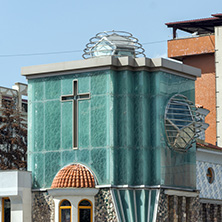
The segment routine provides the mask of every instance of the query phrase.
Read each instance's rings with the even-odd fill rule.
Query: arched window
[[[92,222],[92,204],[89,200],[85,199],[83,200],[81,200],[78,206],[78,214],[79,218],[78,222]]]
[[[10,199],[8,198],[2,198],[2,222],[8,222],[12,221],[10,220],[11,206]]]
[[[60,219],[59,222],[71,222],[71,205],[69,201],[67,200],[63,200],[60,202],[59,211],[59,215]]]

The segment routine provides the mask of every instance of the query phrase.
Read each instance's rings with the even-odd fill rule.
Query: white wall
[[[222,146],[222,26],[217,26],[219,27],[215,27],[215,60],[216,78],[216,115],[217,137],[217,144],[218,146]]]
[[[0,171],[0,202],[2,202],[2,198],[5,197],[9,197],[9,198],[11,202],[11,221],[14,222],[31,222],[31,209],[32,205],[31,194],[31,172],[23,171],[5,170],[7,171]],[[0,221],[1,222],[2,216],[2,206],[1,208]]]
[[[200,190],[200,198],[208,199],[213,200],[217,200],[221,201],[222,199],[222,188],[221,190],[222,184],[222,161],[221,163],[222,155],[222,151],[215,151],[207,149],[198,148],[197,150],[197,154],[196,159],[197,157],[197,163],[196,167],[197,167],[196,173],[197,181],[197,189]],[[214,173],[214,179],[213,183],[209,183],[207,177],[207,171],[210,167],[213,169]]]
[[[72,207],[71,210],[72,216],[72,220],[73,222],[78,221],[78,205],[81,200],[86,199],[90,200],[92,202],[93,222],[94,220],[94,209],[95,205],[94,200],[94,196],[98,193],[98,189],[90,188],[72,188],[74,189],[68,188],[65,188],[61,189],[54,189],[48,190],[49,194],[53,196],[54,201],[55,205],[55,222],[59,222],[59,207],[60,201],[66,199],[70,201]]]

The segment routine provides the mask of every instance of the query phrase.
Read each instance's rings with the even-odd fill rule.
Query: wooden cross
[[[79,100],[83,100],[90,99],[90,93],[86,93],[78,94],[78,80],[76,79],[74,80],[73,81],[73,93],[70,95],[62,95],[61,98],[61,102],[73,102],[73,149],[78,149],[78,102]]]

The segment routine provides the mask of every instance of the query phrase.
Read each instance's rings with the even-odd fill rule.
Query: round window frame
[[[197,129],[196,120],[196,115],[197,109],[192,101],[188,100],[189,99],[185,96],[181,94],[175,94],[169,99],[166,105],[164,116],[164,125],[166,141],[168,147],[173,150],[179,152],[183,153],[188,151],[192,146],[192,142],[193,144],[196,137],[197,133],[196,127]],[[188,125],[186,127],[182,127],[180,130],[176,124],[172,123],[168,117],[167,119],[167,116],[169,108],[170,105],[173,100],[178,100],[181,104],[183,103],[187,105],[191,114],[192,122]],[[192,124],[195,131],[193,137],[191,137],[190,141],[187,143],[185,147],[179,147],[175,145],[173,146],[171,141],[170,141],[168,133],[169,131],[166,125],[168,121],[175,129],[178,128],[178,133],[188,126]],[[182,98],[180,101],[177,98],[177,97]],[[175,137],[177,137],[176,135]],[[174,125],[176,126],[173,126]]]
[[[207,171],[206,175],[208,183],[212,184],[213,183],[215,179],[215,175],[214,170],[212,167],[209,167],[207,170]],[[209,176],[209,172],[211,175],[209,180],[209,178],[208,174]]]

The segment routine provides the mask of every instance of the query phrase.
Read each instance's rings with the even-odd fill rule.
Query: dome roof
[[[95,186],[95,182],[93,174],[84,166],[80,164],[72,164],[61,169],[57,174],[54,179],[52,183],[51,188],[94,188]]]

